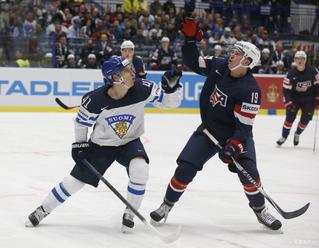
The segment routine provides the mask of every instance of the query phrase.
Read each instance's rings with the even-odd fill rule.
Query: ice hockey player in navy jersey
[[[25,226],[37,226],[39,222],[72,195],[80,190],[86,184],[97,187],[100,180],[83,165],[82,160],[86,159],[103,175],[112,163],[116,161],[126,167],[129,178],[127,190],[127,201],[137,210],[140,206],[144,195],[149,173],[149,159],[140,138],[144,131],[144,108],[147,103],[163,108],[175,108],[179,106],[182,98],[180,79],[182,72],[174,70],[165,72],[162,78],[161,87],[151,81],[135,78],[127,60],[119,56],[115,56],[103,63],[102,72],[106,85],[88,93],[82,98],[82,102],[74,122],[75,128],[75,141],[72,145],[72,157],[76,164],[69,175],[68,175],[52,189],[39,207],[28,216]],[[134,225],[134,213],[126,207],[122,220],[122,232],[132,229]],[[95,126],[88,140],[88,128]]]
[[[296,147],[299,143],[299,137],[308,124],[312,119],[315,108],[319,110],[319,71],[314,66],[306,64],[307,56],[304,51],[296,51],[294,58],[296,66],[289,71],[283,82],[283,88],[284,102],[286,110],[286,116],[282,130],[282,136],[277,141],[277,145],[280,146],[285,142],[290,132],[290,130],[300,108],[301,110],[301,117],[294,135],[293,143]]]
[[[184,192],[189,184],[207,161],[219,152],[219,156],[232,172],[236,172],[236,168],[232,161],[233,156],[255,180],[259,184],[261,184],[260,176],[257,167],[255,149],[252,131],[254,119],[260,107],[261,92],[257,82],[249,70],[257,64],[260,58],[260,51],[254,44],[242,41],[236,42],[230,52],[228,61],[221,58],[209,57],[201,57],[196,46],[196,40],[201,38],[201,31],[198,31],[197,24],[193,19],[185,18],[182,30],[185,36],[185,42],[182,48],[183,62],[195,72],[207,77],[200,95],[200,111],[202,123],[198,126],[197,130],[193,133],[177,159],[177,168],[167,187],[163,202],[160,207],[150,214],[153,221],[158,222],[167,218],[168,214]],[[281,227],[281,222],[271,215],[265,205],[264,196],[242,174],[237,173],[249,202],[250,206],[256,215],[259,222],[276,231]],[[211,141],[202,130],[207,129],[219,142],[223,146],[222,151]]]
[[[122,42],[121,47],[121,56],[129,60],[132,71],[135,73],[135,77],[140,78],[146,78],[146,75],[144,63],[141,57],[134,54],[135,46],[133,42],[129,40],[126,40]]]

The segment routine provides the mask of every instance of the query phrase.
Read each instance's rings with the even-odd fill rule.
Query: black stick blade
[[[308,209],[310,205],[310,203],[307,203],[306,205],[299,209],[291,212],[287,212],[281,211],[281,215],[286,219],[290,219],[295,218],[305,213]]]
[[[78,106],[68,106],[63,103],[59,98],[55,98],[56,103],[61,107],[66,110],[74,109],[75,108],[80,107]]]

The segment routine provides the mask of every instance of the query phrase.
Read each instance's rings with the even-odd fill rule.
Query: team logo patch
[[[210,101],[212,104],[214,108],[217,104],[219,104],[223,107],[226,107],[227,101],[227,95],[224,93],[216,86],[214,90],[214,91],[210,97]]]
[[[110,125],[115,132],[118,137],[122,139],[127,133],[135,118],[135,116],[126,114],[122,115],[113,116],[106,118],[107,123]]]
[[[311,87],[311,81],[306,81],[302,82],[298,82],[296,86],[296,91],[300,92],[304,92],[308,90],[307,89]]]

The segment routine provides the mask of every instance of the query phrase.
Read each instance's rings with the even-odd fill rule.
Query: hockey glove
[[[181,87],[181,84],[179,83],[180,79],[182,76],[182,71],[175,68],[174,69],[167,71],[163,74],[161,81],[161,86],[165,93],[168,94],[175,92],[177,89],[177,88]]]
[[[198,24],[193,18],[185,18],[182,24],[182,31],[185,37],[185,41],[188,42],[201,41],[203,37],[203,33],[202,30],[199,29]]]
[[[72,157],[73,159],[76,163],[81,162],[82,159],[86,158],[87,154],[88,154],[89,150],[90,147],[88,142],[74,142],[76,143],[72,143]]]
[[[243,146],[238,140],[232,139],[227,143],[219,153],[219,158],[225,163],[229,164],[233,162],[232,159],[232,157],[236,160],[243,151]]]

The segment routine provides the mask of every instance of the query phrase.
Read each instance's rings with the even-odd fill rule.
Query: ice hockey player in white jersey
[[[45,198],[40,206],[27,217],[26,226],[37,226],[43,219],[72,195],[82,189],[85,184],[97,187],[100,180],[82,163],[83,159],[87,160],[103,175],[112,163],[116,161],[126,167],[129,179],[127,190],[127,201],[137,210],[140,206],[144,195],[149,173],[149,158],[139,138],[144,133],[144,108],[147,103],[152,103],[155,107],[166,108],[175,108],[179,106],[182,98],[182,86],[179,81],[182,75],[181,71],[173,70],[165,72],[162,78],[160,86],[148,80],[135,78],[127,60],[119,56],[114,56],[104,63],[102,69],[105,85],[83,96],[81,105],[74,122],[75,126],[75,141],[72,145],[72,157],[76,163],[70,174],[54,187]],[[122,219],[122,232],[129,230],[134,227],[134,213],[126,207]],[[95,126],[88,140],[88,128]]]

